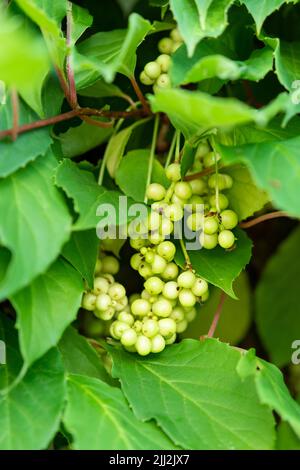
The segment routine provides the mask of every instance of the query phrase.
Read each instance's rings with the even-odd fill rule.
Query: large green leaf
[[[128,196],[137,201],[143,202],[144,200],[147,183],[147,176],[149,164],[150,150],[144,149],[130,151],[124,158],[123,158],[116,173],[116,182],[122,191]],[[152,182],[160,183],[167,187],[168,183],[164,170],[158,160],[154,160],[152,175]]]
[[[1,215],[0,226],[0,238],[3,245],[11,251],[12,257],[5,276],[0,285],[0,298],[4,299],[30,283],[32,279],[45,271],[58,255],[62,246],[69,237],[71,226],[71,219],[66,206],[58,191],[53,184],[52,178],[57,162],[51,153],[39,158],[34,162],[27,165],[26,169],[21,169],[0,182],[0,211]]]
[[[256,321],[260,337],[273,362],[281,367],[290,363],[292,352],[292,344],[296,337],[296,333],[300,328],[300,309],[298,296],[299,292],[300,261],[298,256],[300,240],[300,229],[296,229],[281,245],[277,253],[271,258],[266,267],[259,282],[256,292]]]
[[[80,306],[83,289],[83,284],[80,274],[68,263],[62,259],[58,259],[48,270],[48,271],[35,279],[30,286],[23,289],[16,294],[10,299],[17,312],[17,326],[19,330],[20,347],[24,360],[28,366],[44,354],[52,347],[56,345],[66,327],[75,319]]]
[[[117,71],[129,77],[133,77],[136,63],[136,49],[143,40],[152,27],[149,22],[136,13],[132,13],[129,17],[128,29],[124,30],[117,30],[106,32],[100,32],[95,34],[78,45],[79,56],[75,56],[75,63],[76,81],[80,89],[86,86],[100,76],[104,77],[106,81],[112,82]]]
[[[70,239],[63,248],[62,255],[71,263],[87,282],[89,287],[93,288],[94,273],[97,257],[98,256],[99,240],[94,229],[90,230],[73,232]]]
[[[284,4],[289,2],[289,0],[242,0],[238,0],[243,4],[244,4],[255,21],[257,32],[260,33],[263,24],[266,18],[276,10],[280,8],[280,6]],[[291,1],[296,1],[294,0],[290,0]]]
[[[232,285],[234,281],[249,262],[251,257],[251,242],[244,231],[238,229],[234,231],[237,238],[236,243],[236,248],[231,251],[226,251],[219,246],[212,250],[201,249],[189,251],[189,255],[191,260],[192,265],[197,274],[212,284],[220,288],[226,293],[233,298],[236,298]],[[181,250],[178,246],[176,253],[176,262],[183,267],[185,264],[185,260]]]
[[[88,28],[92,25],[93,21],[93,17],[89,14],[88,10],[79,6],[74,3],[72,3],[72,16],[73,24],[72,22],[71,34],[72,42],[74,45],[77,41],[82,35],[86,30]]]
[[[121,194],[115,191],[110,191],[103,187],[98,185],[92,173],[78,168],[76,164],[66,158],[61,163],[56,170],[55,179],[56,185],[64,190],[68,196],[74,201],[74,205],[75,211],[80,215],[73,228],[79,231],[91,229],[96,227],[100,220],[97,214],[97,208],[103,204],[108,204],[116,210],[116,221],[113,213],[108,214],[110,223],[114,224],[116,223],[121,224],[127,222],[127,213],[119,213],[119,197]]]
[[[32,366],[18,383],[7,392],[0,390],[0,450],[26,450],[45,449],[58,429],[63,406],[64,405],[65,385],[64,373],[60,357],[56,349],[52,349]],[[16,334],[10,322],[1,315],[0,322],[0,338],[5,340],[7,347],[7,365],[2,365],[0,369],[0,380],[1,388],[7,388],[10,384],[9,380],[15,379],[19,368],[21,359],[18,351]]]
[[[232,344],[238,344],[245,336],[250,326],[252,320],[251,315],[251,295],[249,283],[246,272],[242,272],[240,276],[234,281],[233,287],[238,297],[238,301],[227,296],[224,302],[221,315],[214,336],[224,342]],[[211,287],[209,300],[199,308],[196,319],[189,324],[182,336],[185,338],[191,338],[198,339],[203,335],[207,334],[219,304],[221,291],[217,288]]]
[[[281,422],[278,427],[277,430],[277,434],[276,449],[279,450],[300,450],[300,440],[297,436],[293,431],[288,423],[284,422]]]
[[[207,36],[217,37],[222,33],[228,24],[227,17],[227,13],[230,7],[234,0],[195,0],[196,5],[199,13],[200,24],[204,35]]]
[[[143,423],[136,418],[130,409],[120,389],[112,387],[101,381],[94,378],[71,374],[68,378],[68,400],[63,422],[74,439],[73,448],[83,450],[116,450],[175,449],[174,445],[169,440],[153,423]],[[81,418],[84,411],[84,419]]]
[[[300,136],[287,140],[268,142],[231,147],[219,146],[219,150],[226,163],[236,163],[241,161],[247,164],[257,185],[268,192],[277,208],[283,209],[295,216],[300,216],[299,198],[300,194],[299,190],[300,186],[300,159],[299,150]]]
[[[259,404],[253,379],[243,383],[235,370],[241,354],[238,351],[213,339],[203,341],[185,340],[178,344],[170,346],[158,356],[152,356],[146,359],[126,352],[120,349],[109,347],[113,360],[113,375],[119,378],[124,392],[138,418],[144,420],[155,419],[160,427],[165,431],[174,442],[186,449],[269,449],[273,447],[274,437],[274,421],[271,413],[266,407]]]
[[[102,361],[95,349],[91,346],[87,340],[76,331],[76,329],[70,326],[64,333],[58,345],[58,346],[66,372],[70,374],[79,374],[85,376],[97,378],[106,382],[113,383],[113,379],[108,374],[105,369]]]
[[[283,374],[281,372],[276,366],[263,360],[259,359],[255,356],[255,351],[252,349],[247,352],[240,360],[237,366],[237,370],[239,374],[243,379],[247,379],[250,375],[254,375],[255,384],[259,398],[261,403],[268,406],[275,411],[283,420],[288,422],[299,438],[300,436],[300,405],[294,400],[293,400],[287,387],[284,382]]]
[[[290,42],[280,41],[275,51],[275,57],[276,73],[279,80],[286,89],[290,91],[293,89],[293,83],[299,80],[300,74],[300,59],[299,54],[300,42]]]
[[[51,145],[52,141],[47,128],[40,129],[34,130],[30,132],[19,135],[15,142],[8,138],[0,141],[0,177],[5,177],[16,171],[17,169],[25,167],[30,161],[34,160],[39,156],[45,154]],[[6,104],[0,107],[0,124],[1,130],[12,128],[12,112],[10,100],[8,100]],[[19,110],[20,120],[20,124],[30,123],[32,121],[36,120],[36,115],[21,101]]]
[[[65,157],[71,158],[82,154],[94,148],[107,141],[114,129],[110,127],[106,128],[101,128],[97,126],[91,124],[87,122],[82,122],[79,126],[70,128],[65,132],[59,135],[59,140],[62,148],[62,152]]]
[[[230,206],[237,214],[240,220],[246,219],[261,209],[269,200],[267,193],[266,193],[256,186],[247,167],[237,165],[239,166],[228,167],[224,169],[224,173],[229,174],[233,179],[234,183],[231,189],[227,190],[225,193],[228,197],[230,202]]]
[[[196,46],[203,37],[203,32],[200,26],[199,17],[196,5],[194,0],[170,0],[170,7],[173,13],[174,17],[177,22],[179,30],[187,46],[189,56],[192,56]]]

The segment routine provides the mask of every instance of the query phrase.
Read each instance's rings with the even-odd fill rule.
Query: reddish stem
[[[286,212],[282,211],[278,211],[270,213],[258,217],[249,221],[240,223],[239,226],[242,228],[249,228],[258,224],[265,221],[277,218],[284,217],[289,217],[289,216]]]
[[[66,66],[67,74],[69,85],[69,93],[70,104],[72,108],[76,108],[78,104],[75,80],[72,64],[72,28],[73,24],[72,11],[72,4],[69,0],[67,6],[67,10],[66,31],[68,52],[66,62]]]
[[[200,172],[195,173],[190,175],[185,176],[184,179],[185,181],[189,181],[200,178],[207,175],[215,172],[215,167],[213,166],[205,169]]]
[[[14,141],[16,140],[18,135],[19,113],[19,102],[17,90],[14,87],[11,92],[12,107],[13,119],[11,133],[12,140]]]
[[[141,103],[145,113],[147,114],[151,114],[151,111],[147,102],[135,78],[136,77],[131,77],[130,80],[131,83],[133,88],[140,102]]]
[[[212,322],[208,332],[207,335],[208,338],[212,338],[213,337],[219,321],[222,311],[226,297],[226,294],[222,291],[220,296],[220,300],[216,311]]]

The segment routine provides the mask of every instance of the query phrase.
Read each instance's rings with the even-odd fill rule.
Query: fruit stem
[[[226,296],[225,292],[222,291],[220,297],[219,303],[212,322],[208,332],[207,335],[208,338],[212,338],[213,337],[219,321],[223,308],[225,300],[227,296]]]
[[[181,134],[179,130],[177,130],[176,133],[176,142],[175,159],[175,163],[178,163],[180,159],[180,140]]]
[[[168,154],[165,164],[165,168],[167,168],[169,165],[172,159],[173,154],[175,146],[177,134],[177,131],[175,131],[173,136],[172,140]]]
[[[146,189],[144,201],[146,205],[148,199],[146,193],[147,195],[147,189],[151,182],[151,178],[152,174],[155,152],[157,139],[159,124],[159,114],[156,114],[155,117],[154,124],[152,141],[151,145],[149,161],[147,177],[146,184]]]
[[[186,265],[186,269],[193,270],[192,264],[188,253],[184,242],[182,238],[178,241],[180,241],[180,243],[183,255],[184,255]]]
[[[11,93],[12,109],[13,115],[12,131],[11,133],[12,139],[14,142],[17,138],[18,134],[19,112],[19,102],[17,90],[14,88],[12,88]]]

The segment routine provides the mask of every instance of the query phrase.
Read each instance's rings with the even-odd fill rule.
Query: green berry
[[[165,169],[166,176],[170,181],[175,182],[179,181],[181,178],[181,167],[179,163],[172,163]]]
[[[181,290],[179,294],[179,301],[182,306],[186,308],[193,307],[196,303],[197,300],[196,297],[190,289],[187,289],[185,288]]]
[[[197,213],[197,212],[188,216],[187,221],[187,227],[192,231],[199,231],[203,224],[204,218],[202,213]]]
[[[201,298],[201,302],[204,302],[208,300],[210,293],[209,295],[209,290],[207,290],[207,292],[202,295]]]
[[[181,40],[180,42],[174,42],[173,44],[172,53],[176,52],[176,51],[182,44]]]
[[[123,311],[119,313],[117,317],[118,320],[131,326],[134,324],[134,317],[130,313]]]
[[[194,284],[191,289],[194,295],[198,297],[202,296],[203,294],[207,292],[208,288],[208,284],[207,283],[204,279],[198,278],[197,278]]]
[[[151,306],[150,302],[144,299],[136,299],[131,305],[131,310],[133,315],[142,317],[149,314],[150,310],[151,310]]]
[[[172,263],[168,263],[165,269],[161,275],[164,280],[167,281],[173,280],[177,278],[179,269],[178,270],[178,266],[175,263],[171,262]]]
[[[187,329],[188,323],[186,319],[182,320],[182,321],[177,323],[176,328],[176,333],[180,334],[181,333],[182,333]]]
[[[153,231],[158,230],[161,224],[162,216],[158,213],[154,211],[151,211],[148,216],[148,229],[149,231]]]
[[[108,293],[110,297],[114,300],[120,300],[124,297],[126,296],[126,291],[123,285],[119,283],[116,282],[109,288]]]
[[[233,233],[229,230],[224,230],[219,234],[218,239],[218,241],[220,246],[225,249],[229,249],[230,248],[234,245],[235,241],[235,237]]]
[[[145,74],[151,79],[152,79],[156,80],[160,75],[161,73],[161,69],[160,64],[154,61],[150,61],[145,65],[144,70]]]
[[[136,320],[134,323],[133,327],[137,333],[140,333],[142,330],[143,323],[140,320]]]
[[[150,338],[151,338],[157,334],[159,333],[159,328],[158,321],[153,319],[146,319],[143,324],[142,329],[142,333],[146,336]]]
[[[195,179],[190,181],[189,183],[191,187],[193,194],[200,195],[200,196],[206,193],[207,191],[207,185],[205,181],[199,178],[200,179]]]
[[[194,320],[196,316],[197,312],[195,307],[191,308],[193,309],[189,309],[186,313],[185,311],[185,317],[188,322],[190,322]]]
[[[221,221],[222,225],[226,230],[230,230],[236,227],[238,223],[238,217],[236,213],[233,211],[228,209],[221,212],[220,217],[221,215]]]
[[[143,258],[141,254],[140,253],[136,253],[131,257],[130,262],[131,267],[135,270],[138,270],[139,267],[143,261]]]
[[[151,267],[153,274],[161,274],[166,269],[167,263],[165,259],[158,255],[154,255],[154,259],[152,264]]]
[[[137,293],[133,293],[135,294],[131,294],[129,298],[129,303],[130,305],[136,300],[140,298],[140,295]]]
[[[196,159],[203,158],[206,154],[210,152],[210,148],[207,142],[204,141],[200,143],[197,148],[195,157]]]
[[[155,253],[152,251],[148,251],[147,253],[146,251],[145,257],[145,261],[151,265],[153,263],[154,259],[154,257]]]
[[[163,290],[162,293],[165,298],[169,300],[172,300],[177,299],[177,298],[179,294],[179,289],[178,284],[174,281],[168,281],[168,282],[164,284]]]
[[[147,242],[145,239],[141,238],[131,238],[130,241],[130,245],[133,249],[138,250],[139,250],[145,246]]]
[[[160,201],[163,199],[164,199],[166,192],[165,188],[160,184],[156,183],[152,183],[148,186],[146,194],[149,199],[156,201]]]
[[[102,277],[95,277],[94,279],[93,288],[93,292],[97,295],[101,293],[107,293],[109,289],[110,285],[110,284],[106,278]]]
[[[148,278],[144,284],[144,286],[147,291],[150,295],[157,295],[161,293],[164,287],[164,283],[160,278],[156,276],[151,276],[153,277]]]
[[[182,209],[185,206],[186,202],[186,200],[182,199],[179,197],[174,193],[172,196],[171,201],[173,203],[179,205]]]
[[[98,337],[104,334],[104,322],[100,320],[93,315],[89,314],[83,316],[83,331],[85,335],[86,336],[92,338]]]
[[[162,201],[158,201],[151,204],[151,210],[159,213],[162,214],[164,213],[164,211],[168,205],[168,204]]]
[[[152,297],[150,293],[145,289],[141,292],[141,298],[149,301],[150,302],[151,297]]]
[[[181,35],[178,29],[179,28],[175,28],[171,31],[170,35],[173,40],[173,41],[178,42],[183,42],[182,36]]]
[[[150,78],[145,72],[144,70],[143,70],[140,75],[140,82],[144,85],[149,86],[155,83],[155,79]]]
[[[161,53],[166,54],[170,54],[172,53],[173,45],[173,40],[167,37],[165,37],[160,40],[158,44],[158,49]]]
[[[181,204],[180,204],[173,202],[173,203],[169,205],[166,207],[164,212],[166,217],[170,219],[171,221],[175,222],[181,220],[183,217],[183,210]]]
[[[164,240],[164,236],[160,233],[157,231],[155,231],[150,234],[148,238],[150,243],[154,245],[158,245],[159,244]]]
[[[123,346],[128,347],[135,345],[138,337],[136,331],[132,328],[128,328],[128,329],[124,331],[121,337],[120,342],[121,342]]]
[[[210,167],[220,160],[220,155],[215,153],[216,152],[210,152],[204,156],[203,160],[203,164],[205,168]]]
[[[147,337],[143,335],[139,335],[136,341],[135,346],[136,350],[139,355],[144,356],[148,355],[151,351],[152,344],[150,339]]]
[[[154,353],[159,353],[164,350],[165,346],[165,340],[162,335],[158,334],[151,339],[151,352]]]
[[[106,273],[114,275],[117,274],[120,268],[120,266],[119,262],[115,257],[111,256],[105,256],[102,260],[102,270],[105,274]]]
[[[163,217],[161,223],[159,231],[161,235],[166,236],[170,235],[173,231],[174,230],[174,226],[170,219],[165,217]]]
[[[141,277],[145,278],[146,279],[154,274],[152,270],[151,265],[145,262],[142,262],[139,266],[138,271]]]
[[[112,323],[110,329],[110,333],[113,338],[117,340],[120,340],[123,334],[126,330],[130,328],[128,324],[122,322],[117,320]]]
[[[219,226],[217,219],[214,217],[206,217],[204,220],[203,229],[205,234],[212,235],[218,232]]]
[[[157,254],[164,258],[165,260],[169,262],[173,260],[174,257],[176,252],[176,248],[174,244],[170,241],[164,241],[158,245],[157,250]]]
[[[216,247],[218,243],[218,235],[216,234],[210,235],[206,234],[203,232],[201,232],[199,239],[200,244],[203,248],[208,249],[212,249]]]
[[[114,307],[116,311],[116,312],[120,312],[126,308],[128,304],[128,299],[126,296],[117,301],[113,300],[112,304]]]
[[[195,274],[191,271],[188,270],[183,272],[179,275],[177,280],[178,286],[183,288],[190,289],[194,284],[196,280],[196,278]]]
[[[157,78],[156,82],[156,86],[159,88],[170,88],[171,86],[171,81],[169,76],[167,73],[163,73]]]
[[[112,304],[112,300],[110,296],[107,294],[99,294],[96,299],[96,303],[95,305],[98,310],[103,311],[107,310],[111,305]]]
[[[159,331],[162,336],[167,338],[172,336],[175,332],[176,334],[176,324],[174,320],[170,318],[163,318],[158,321],[159,329]]]
[[[219,173],[218,175],[216,174],[211,175],[208,180],[208,186],[213,189],[218,185],[219,190],[230,189],[232,186],[233,182],[232,178],[228,175],[223,174]]]
[[[220,192],[218,197],[219,201],[219,206],[220,210],[223,210],[227,208],[229,204],[228,198],[223,194],[221,193]],[[214,195],[210,197],[209,202],[212,207],[216,207],[217,206],[216,195]]]
[[[202,197],[198,195],[194,194],[193,194],[191,198],[188,201],[188,209],[193,212],[202,212],[204,208],[204,201]]]
[[[112,319],[115,313],[115,309],[113,307],[109,307],[109,308],[103,311],[101,311],[97,309],[94,310],[94,315],[98,318],[105,321],[108,321]]]
[[[152,310],[153,314],[158,316],[159,317],[169,317],[172,311],[172,305],[170,301],[164,298],[161,298],[152,304]]]
[[[97,297],[93,294],[88,292],[83,295],[82,302],[82,307],[87,310],[89,311],[93,311],[95,307]]]
[[[171,64],[171,60],[170,55],[166,54],[162,54],[157,57],[156,61],[160,66],[162,72],[168,72],[169,69]]]
[[[167,345],[171,345],[172,344],[176,341],[176,338],[177,336],[175,332],[170,338],[166,338],[165,340],[165,344]]]
[[[177,182],[175,186],[174,191],[175,195],[181,199],[185,200],[185,201],[189,199],[192,195],[192,190],[191,185],[187,182]]]
[[[180,306],[178,306],[174,308],[170,316],[176,323],[183,321],[185,318],[185,313],[184,309]]]
[[[102,263],[101,259],[97,259],[95,267],[95,274],[100,274],[102,269]]]

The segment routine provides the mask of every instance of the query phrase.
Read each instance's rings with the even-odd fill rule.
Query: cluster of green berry
[[[160,54],[155,60],[147,63],[144,68],[140,75],[140,80],[142,84],[147,85],[153,85],[154,92],[158,88],[169,88],[171,84],[170,78],[168,73],[171,63],[171,59],[170,55],[183,43],[181,36],[177,28],[171,30],[170,37],[165,37],[160,40],[158,44],[158,47]]]

